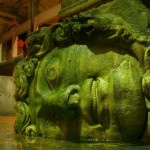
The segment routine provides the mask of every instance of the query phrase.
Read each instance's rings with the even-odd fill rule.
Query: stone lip
[[[76,0],[72,1],[74,0],[70,1],[64,0],[61,5],[61,9],[58,15],[59,17],[63,19],[64,18],[71,16],[82,11],[84,11],[94,7],[97,7],[107,2],[113,1],[111,0]]]

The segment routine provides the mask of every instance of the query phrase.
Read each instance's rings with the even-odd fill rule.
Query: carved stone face
[[[41,118],[43,118],[52,122],[61,129],[65,137],[70,138],[76,138],[80,136],[84,138],[97,138],[101,140],[106,136],[107,139],[117,140],[122,138],[127,139],[131,139],[138,138],[141,134],[145,125],[144,123],[146,119],[146,109],[141,86],[142,74],[138,61],[133,57],[127,54],[123,55],[110,51],[106,53],[96,55],[90,51],[88,47],[83,45],[74,45],[67,48],[61,49],[56,48],[46,56],[43,59],[38,65],[35,71],[34,79],[29,90],[29,104],[32,109],[31,114],[32,121],[40,126]],[[98,132],[100,135],[89,135],[93,132]],[[86,134],[83,131],[87,129]],[[67,128],[70,124],[71,128]],[[44,129],[38,129],[43,131]],[[70,132],[75,134],[69,134]]]
[[[102,141],[112,140],[121,141],[138,139],[142,139],[144,133],[147,125],[147,110],[150,98],[150,69],[149,28],[149,12],[140,1],[134,0],[135,2],[115,0],[111,2],[74,16],[50,27],[42,29],[35,33],[29,40],[29,48],[27,52],[27,58],[22,61],[16,66],[14,78],[16,82],[16,87],[15,96],[17,101],[23,101],[16,105],[19,116],[15,125],[16,132],[23,133],[31,135],[46,136],[57,138],[63,137],[69,139],[90,139]],[[132,8],[136,8],[131,13]]]

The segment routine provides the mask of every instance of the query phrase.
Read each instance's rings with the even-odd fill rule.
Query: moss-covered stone
[[[148,115],[150,95],[150,76],[149,72],[150,66],[149,33],[149,11],[140,0],[115,0],[67,19],[49,28],[43,28],[34,33],[28,40],[29,48],[24,50],[26,58],[19,62],[14,71],[14,78],[16,86],[15,97],[17,102],[16,109],[18,112],[18,117],[15,126],[16,132],[34,136],[39,136],[55,138],[62,138],[72,140],[114,141],[128,141],[142,139],[145,134],[148,123]]]

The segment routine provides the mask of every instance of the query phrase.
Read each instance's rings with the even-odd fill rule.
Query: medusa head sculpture
[[[15,123],[15,132],[32,136],[39,136],[74,140],[113,141],[126,141],[142,139],[147,131],[148,121],[149,102],[150,98],[150,47],[149,40],[150,30],[149,28],[150,12],[142,2],[138,0],[115,0],[68,18],[48,28],[42,28],[35,32],[28,40],[28,49],[25,50],[26,57],[17,64],[14,70],[14,81],[16,86],[15,93],[16,103],[15,107],[18,113],[17,119]]]

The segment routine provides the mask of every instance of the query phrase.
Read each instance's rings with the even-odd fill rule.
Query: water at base
[[[83,143],[79,143],[67,141],[59,140],[54,140],[47,138],[32,138],[16,135],[13,129],[14,122],[15,118],[13,117],[0,117],[0,150],[150,150],[150,142],[149,144],[139,143]]]

